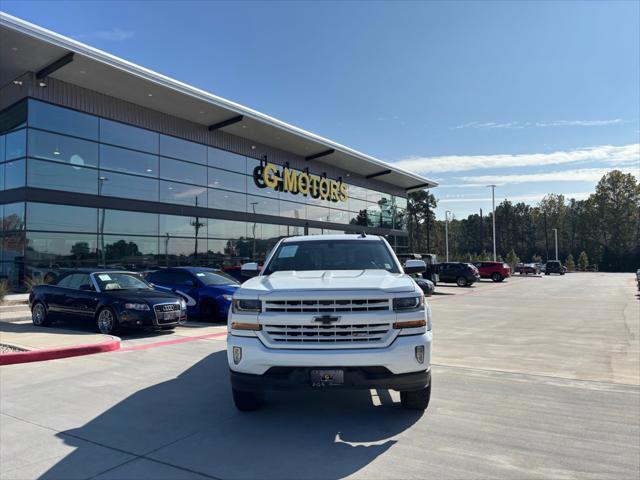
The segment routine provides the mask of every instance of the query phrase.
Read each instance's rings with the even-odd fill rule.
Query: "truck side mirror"
[[[422,260],[407,260],[404,267],[404,273],[407,274],[421,273],[426,271],[426,263]]]
[[[251,263],[246,263],[242,265],[241,266],[241,274],[246,277],[254,277],[258,275],[260,270],[258,264],[255,262],[249,262]]]

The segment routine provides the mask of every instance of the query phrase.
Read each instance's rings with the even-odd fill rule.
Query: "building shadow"
[[[175,467],[218,478],[256,479],[261,478],[309,478],[336,479],[348,476],[368,465],[397,442],[393,438],[415,424],[424,412],[406,410],[393,400],[387,391],[379,391],[376,399],[367,391],[335,391],[275,392],[268,394],[265,406],[257,412],[240,413],[236,410],[231,399],[226,352],[222,351],[208,356],[175,378],[136,392],[81,427],[59,433],[58,437],[76,449],[47,471],[41,478],[52,479],[67,478],[81,469],[88,456],[87,450],[96,444],[157,462],[167,468]],[[127,478],[115,468],[112,472],[114,478]]]

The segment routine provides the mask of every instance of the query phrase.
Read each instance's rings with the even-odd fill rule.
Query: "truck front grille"
[[[388,335],[392,328],[391,324],[385,323],[371,323],[369,324],[334,324],[330,325],[316,324],[288,325],[278,325],[268,324],[264,325],[263,330],[269,341],[275,344],[334,344],[342,346],[346,344],[382,342]]]
[[[265,302],[265,312],[296,313],[322,313],[353,312],[386,311],[390,310],[390,300],[382,298],[364,299],[331,299],[309,300],[271,300]]]

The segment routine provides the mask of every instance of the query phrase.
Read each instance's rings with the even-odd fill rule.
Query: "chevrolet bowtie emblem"
[[[323,316],[314,317],[314,322],[319,322],[326,325],[335,322],[339,321],[340,317],[336,316],[325,315]]]

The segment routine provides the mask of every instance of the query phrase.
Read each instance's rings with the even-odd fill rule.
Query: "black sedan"
[[[171,329],[186,320],[186,303],[182,298],[172,293],[157,291],[148,283],[135,273],[123,271],[93,270],[72,270],[64,273],[52,284],[34,286],[29,298],[33,324],[37,326],[45,326],[57,318],[77,319],[92,322],[102,334],[115,334],[122,326],[153,329]]]

